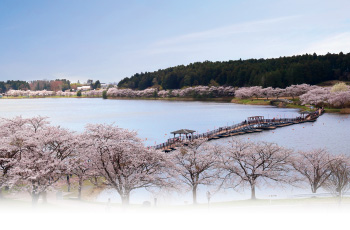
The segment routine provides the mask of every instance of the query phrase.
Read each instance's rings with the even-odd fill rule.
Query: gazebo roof
[[[264,116],[251,116],[253,117],[248,117],[248,120],[263,120],[264,118]]]
[[[197,131],[186,129],[181,129],[176,131],[171,132],[171,134],[191,134]]]

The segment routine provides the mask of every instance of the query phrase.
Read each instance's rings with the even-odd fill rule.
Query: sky
[[[136,73],[153,71],[173,66],[205,61],[223,61],[254,58],[274,58],[315,52],[318,54],[350,52],[350,0],[218,0],[214,1],[204,0],[131,0],[125,1],[113,0],[62,0],[52,1],[0,0],[0,80],[35,80],[64,78],[76,82],[84,82],[91,79],[107,83],[117,82]]]

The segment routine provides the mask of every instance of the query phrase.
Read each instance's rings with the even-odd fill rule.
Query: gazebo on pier
[[[310,113],[309,111],[303,111],[298,113],[301,114],[301,118],[304,119],[306,119]]]
[[[264,120],[264,116],[251,116],[253,117],[248,117],[248,124],[258,124],[263,122]]]
[[[187,138],[188,136],[187,135],[189,134],[193,135],[192,134],[197,131],[186,129],[182,129],[175,131],[174,131],[170,133],[174,135],[174,139],[175,137],[175,135],[178,134],[180,135],[180,139],[182,134],[186,135],[186,137]]]

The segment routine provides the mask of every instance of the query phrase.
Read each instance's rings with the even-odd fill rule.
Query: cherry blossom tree
[[[291,171],[291,167],[289,167],[290,159],[292,151],[281,147],[274,143],[260,142],[254,143],[237,140],[231,140],[225,150],[221,157],[220,164],[220,168],[226,173],[225,180],[228,187],[234,188],[238,185],[244,186],[245,185],[249,185],[251,190],[251,199],[256,199],[255,189],[259,184],[264,182],[268,185],[272,185],[268,182],[281,183],[289,183],[290,181],[289,172]]]
[[[33,128],[35,130],[40,127],[40,120],[44,126],[44,119],[46,118],[40,117],[36,117],[32,119],[34,120],[22,118],[23,117],[19,116],[12,119],[1,119],[0,124],[0,195],[2,186],[8,186],[10,181],[9,172],[13,167],[15,163],[17,158],[18,158],[22,151],[22,145],[23,141],[21,130],[25,130],[29,128]],[[30,123],[33,127],[27,127]]]
[[[285,90],[286,96],[290,96],[294,99],[296,97],[301,96],[301,95],[306,93],[310,90],[314,88],[314,87],[307,84],[301,84],[299,85],[292,85],[286,88]]]
[[[249,88],[251,92],[252,97],[256,97],[256,99],[257,99],[263,95],[263,90],[261,86],[254,86]]]
[[[197,191],[199,185],[213,185],[217,181],[219,172],[217,165],[218,161],[218,155],[220,152],[220,147],[209,144],[205,138],[201,140],[195,140],[190,142],[189,141],[187,145],[180,148],[172,153],[172,160],[175,165],[174,169],[180,180],[182,184],[186,185],[190,189],[192,190],[193,204],[197,204]]]
[[[68,92],[58,91],[54,94],[56,94],[56,96],[60,96],[71,97],[77,94],[75,93],[77,92]]]
[[[267,100],[272,97],[274,96],[274,89],[272,87],[269,87],[262,89],[262,94]]]
[[[48,189],[68,170],[69,165],[67,160],[74,150],[74,146],[76,146],[76,140],[70,131],[56,127],[47,125],[46,118],[41,117],[33,117],[35,118],[20,120],[19,123],[24,123],[21,127],[15,131],[13,135],[9,138],[5,148],[17,153],[8,174],[9,179],[8,183],[11,187],[21,184],[20,188],[25,189],[31,194],[33,204],[37,203],[40,194],[45,194]],[[13,126],[13,122],[11,120],[8,126],[10,130]]]
[[[167,90],[161,90],[158,92],[158,96],[163,98],[168,97],[169,94]]]
[[[315,149],[307,152],[301,151],[296,154],[293,158],[292,163],[293,168],[308,182],[311,187],[312,193],[316,193],[319,188],[322,187],[331,174],[331,170],[330,165],[334,159],[325,149]]]
[[[328,103],[333,107],[338,107],[343,108],[350,104],[350,91],[337,91],[339,92],[334,92],[330,93],[329,97],[328,98]]]
[[[6,94],[6,96],[19,97],[19,96],[34,97],[40,97],[51,96],[55,95],[55,92],[53,91],[42,90],[38,91],[22,90],[9,90]]]
[[[95,172],[93,171],[93,167],[92,162],[89,158],[89,153],[88,155],[87,149],[91,146],[88,146],[84,140],[82,135],[76,136],[77,140],[78,144],[77,144],[75,152],[70,156],[68,164],[70,165],[68,174],[72,174],[75,175],[78,179],[78,199],[81,199],[82,194],[83,182],[86,180],[91,179],[95,176]]]
[[[303,105],[308,104],[310,104],[318,106],[326,104],[328,102],[330,95],[330,89],[328,88],[318,87],[316,88],[311,90],[304,94],[300,96],[300,101],[301,101]]]
[[[202,96],[219,97],[224,97],[233,96],[235,92],[234,88],[230,86],[225,87],[223,86],[196,86],[194,87],[188,87],[183,89],[165,90],[160,90],[159,92],[157,88],[150,88],[143,90],[120,89],[116,88],[109,88],[106,94],[110,97],[127,97],[131,98],[140,97],[144,97],[151,98],[157,96],[162,98],[169,97],[192,97],[196,95]]]
[[[323,187],[335,196],[339,198],[339,203],[340,203],[345,192],[349,190],[350,188],[350,168],[349,157],[347,157],[343,155],[339,156],[333,161],[330,164],[331,175],[328,178],[324,184]]]
[[[84,91],[82,93],[83,96],[90,97],[102,97],[102,94],[104,90],[102,89],[98,90],[94,90]]]
[[[242,99],[251,98],[253,95],[252,90],[251,92],[250,87],[244,87],[237,89],[235,92],[235,97]]]
[[[149,189],[154,187],[161,188],[172,185],[169,181],[170,177],[167,170],[171,167],[171,163],[165,153],[157,150],[146,148],[142,142],[137,136],[136,132],[124,129],[111,125],[87,125],[84,135],[84,140],[86,141],[88,156],[95,171],[105,179],[104,184],[117,190],[122,200],[123,205],[129,204],[130,192],[136,189],[143,188]]]
[[[276,89],[273,89],[272,93],[273,97],[274,97],[278,99],[280,97],[285,95],[286,90],[284,89],[278,88],[274,88]]]
[[[17,130],[17,125],[19,129],[23,124],[24,126],[24,122],[15,122],[16,120],[15,119],[13,123],[8,120],[2,119],[0,125],[0,199],[2,196],[2,189],[4,185],[5,187],[7,180],[8,182],[8,172],[12,166],[15,158],[18,153],[19,152],[14,149],[8,147],[11,147],[10,142],[12,134],[13,136],[13,131],[11,130]],[[17,117],[20,118],[23,120],[21,117]]]

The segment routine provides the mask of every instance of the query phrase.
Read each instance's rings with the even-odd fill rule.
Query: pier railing
[[[224,126],[204,133],[178,137],[169,138],[166,142],[150,147],[156,149],[170,150],[178,145],[182,145],[189,141],[200,139],[209,139],[219,135],[222,135],[232,133],[239,132],[273,126],[277,125],[303,122],[310,120],[316,120],[324,111],[322,107],[314,112],[309,114],[304,117],[289,118],[269,119],[262,119],[254,121],[248,121],[246,120],[237,124],[229,126]]]

